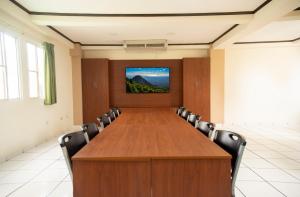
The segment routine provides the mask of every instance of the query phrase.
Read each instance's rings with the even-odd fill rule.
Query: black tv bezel
[[[163,66],[165,67],[161,66],[160,67],[154,66],[148,66],[144,67],[136,66],[125,66],[124,72],[125,76],[125,90],[126,94],[166,94],[170,93],[170,80],[171,76],[170,74],[171,72],[171,68],[167,66]],[[127,92],[126,83],[126,72],[127,68],[168,68],[169,70],[169,87],[167,92],[156,92],[158,93],[152,92],[147,92],[137,93],[131,92]]]

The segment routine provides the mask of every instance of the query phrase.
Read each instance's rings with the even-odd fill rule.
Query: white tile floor
[[[236,197],[246,197],[280,197],[284,196],[293,197],[300,197],[300,129],[293,129],[285,127],[239,126],[224,126],[223,128],[243,134],[247,140],[247,144],[236,184]],[[46,143],[42,144],[19,155],[0,165],[0,197],[4,196],[25,197],[68,197],[72,196],[72,185],[61,150],[56,139],[56,138]]]

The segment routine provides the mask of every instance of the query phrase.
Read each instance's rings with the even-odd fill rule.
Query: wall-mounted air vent
[[[166,49],[168,45],[167,42],[167,40],[126,40],[123,45],[125,49],[158,49]]]

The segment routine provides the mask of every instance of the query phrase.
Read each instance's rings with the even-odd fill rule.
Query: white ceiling
[[[124,40],[165,39],[170,43],[208,43],[213,41],[235,24],[246,24],[257,17],[250,14],[248,15],[239,15],[197,16],[190,17],[186,16],[176,17],[102,17],[68,16],[31,15],[32,21],[39,25],[50,25],[74,41],[86,44],[122,44]],[[247,11],[253,11],[266,0],[125,0],[53,0],[49,1],[33,0],[18,0],[18,2],[30,11],[41,12],[70,13],[116,14],[123,14],[188,13],[232,12]],[[292,40],[300,36],[300,11],[294,12],[292,18],[281,20],[276,17],[275,21],[245,36],[241,37],[240,42],[274,41],[279,40]],[[281,9],[286,3],[281,0],[277,0],[283,4],[278,6],[274,0],[265,7],[270,5],[269,14],[278,13],[277,9]]]
[[[76,27],[72,26],[53,26],[58,30],[75,41],[87,44],[119,44],[123,43],[123,40],[133,40],[156,39],[167,39],[169,43],[204,43],[211,42],[232,26],[234,24],[209,23],[211,24],[200,22],[187,22],[186,20],[178,21],[174,21],[157,20],[153,21],[144,19],[146,21],[126,22],[115,22],[100,24],[97,26]]]
[[[273,41],[288,40],[292,40],[297,38],[300,37],[300,20],[294,20],[290,21],[279,21],[273,22],[267,25],[253,33],[247,36],[240,40],[240,42],[247,42],[268,41]]]
[[[36,0],[18,0],[18,2],[31,11],[46,12],[75,13],[113,13],[141,14],[150,13],[197,13],[220,12],[252,11],[262,4],[266,0],[50,0],[46,1]]]

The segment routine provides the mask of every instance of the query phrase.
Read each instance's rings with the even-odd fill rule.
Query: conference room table
[[[73,191],[74,197],[91,197],[95,196],[100,197],[227,197],[231,196],[231,156],[186,121],[177,115],[174,109],[168,108],[124,108],[121,115],[77,153],[72,157],[73,167]]]

